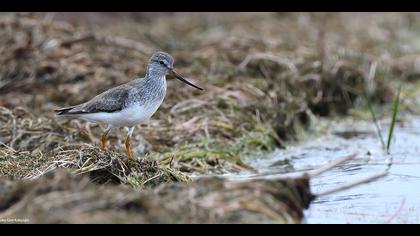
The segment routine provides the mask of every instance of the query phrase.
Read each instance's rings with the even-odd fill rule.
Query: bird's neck
[[[145,78],[148,79],[158,78],[165,77],[165,75],[166,73],[161,71],[157,69],[153,69],[153,67],[148,67],[146,71],[146,75]]]
[[[166,73],[161,71],[162,70],[154,69],[148,66],[145,78],[146,79],[145,84],[146,88],[147,87],[157,95],[157,97],[162,98],[165,96],[166,92]]]
[[[162,89],[162,88],[166,89],[166,75],[164,74],[153,74],[149,75],[146,75],[145,80],[145,85],[154,89]]]
[[[163,100],[166,94],[167,85],[166,83],[166,79],[165,75],[161,75],[160,77],[156,77],[156,75],[151,76],[153,77],[147,77],[143,84],[143,89],[147,90],[147,93],[151,95],[148,96],[153,100]]]

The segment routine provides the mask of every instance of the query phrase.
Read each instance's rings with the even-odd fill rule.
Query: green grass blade
[[[396,97],[393,105],[392,116],[392,120],[388,136],[387,145],[386,150],[389,155],[389,153],[390,147],[395,125],[398,111],[400,101],[401,85],[400,85],[398,90],[397,97]]]

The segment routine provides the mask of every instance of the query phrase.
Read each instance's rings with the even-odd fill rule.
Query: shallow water
[[[336,187],[344,183],[360,179],[381,172],[387,168],[387,163],[392,159],[392,165],[388,175],[373,182],[357,186],[346,190],[321,197],[314,201],[305,213],[306,223],[420,223],[420,117],[410,116],[404,118],[396,125],[390,151],[390,155],[386,155],[377,136],[374,125],[370,122],[359,121],[355,122],[329,122],[324,128],[322,134],[311,138],[282,150],[278,150],[267,157],[249,159],[248,163],[259,170],[259,174],[240,173],[227,175],[232,179],[274,178],[284,174],[292,175],[319,168],[329,161],[357,152],[356,160],[348,161],[311,180],[312,192],[317,193]],[[384,135],[388,134],[389,121],[381,121]]]

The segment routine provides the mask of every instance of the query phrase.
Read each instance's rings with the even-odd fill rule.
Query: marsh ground
[[[320,117],[345,117],[368,120],[366,102],[368,98],[377,108],[379,117],[388,117],[387,110],[400,83],[404,84],[400,109],[404,112],[419,113],[418,98],[420,15],[413,13],[169,13],[29,13],[8,14],[2,13],[0,25],[0,167],[0,175],[13,180],[36,179],[58,168],[65,168],[78,175],[86,175],[96,183],[120,185],[140,191],[147,189],[151,191],[163,183],[190,182],[192,177],[246,171],[253,174],[257,170],[248,164],[248,158],[259,158],[300,141],[303,134],[318,126]],[[170,79],[168,83],[168,93],[164,103],[149,123],[137,128],[132,142],[136,159],[127,160],[123,148],[125,129],[111,133],[109,151],[99,149],[100,125],[74,120],[56,120],[52,109],[83,102],[106,89],[143,75],[148,58],[155,49],[169,52],[175,57],[175,65],[183,75],[206,89],[201,93]],[[260,204],[252,209],[279,220],[278,215]]]

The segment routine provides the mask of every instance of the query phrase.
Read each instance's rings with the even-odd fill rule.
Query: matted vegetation
[[[64,170],[58,170],[39,178],[36,182],[28,181],[12,181],[0,178],[0,219],[15,218],[28,219],[32,223],[253,223],[257,222],[274,223],[300,223],[303,217],[302,210],[308,207],[313,198],[309,190],[308,178],[264,181],[258,180],[242,183],[226,181],[217,177],[202,179],[189,185],[177,183],[170,183],[164,184],[153,190],[143,191],[138,193],[122,186],[100,186],[90,183],[89,178],[71,175]]]

